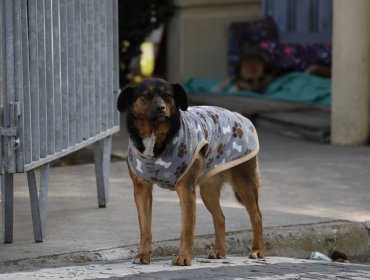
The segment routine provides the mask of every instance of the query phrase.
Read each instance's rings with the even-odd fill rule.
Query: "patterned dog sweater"
[[[193,107],[189,107],[187,111],[180,111],[181,115],[181,127],[177,135],[173,138],[172,142],[161,155],[154,157],[142,155],[136,148],[130,140],[129,143],[128,163],[131,169],[140,177],[148,182],[155,184],[161,187],[173,190],[177,182],[186,174],[199,153],[204,149],[205,155],[205,163],[197,182],[200,183],[210,177],[222,171],[242,163],[257,155],[259,148],[259,144],[256,131],[250,120],[238,113],[232,112],[222,108],[211,106],[197,106]]]

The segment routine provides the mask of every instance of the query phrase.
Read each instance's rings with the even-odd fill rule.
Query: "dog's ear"
[[[172,84],[172,88],[173,87],[175,101],[177,105],[182,111],[186,111],[188,107],[188,98],[186,93],[184,89],[181,85],[176,83],[177,84]]]
[[[124,88],[124,89],[120,94],[117,101],[117,108],[119,112],[124,112],[127,108],[129,104],[133,98],[134,92],[134,88],[130,86],[128,86]]]

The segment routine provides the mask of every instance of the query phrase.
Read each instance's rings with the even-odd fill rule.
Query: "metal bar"
[[[318,33],[319,29],[319,5],[318,0],[311,0],[310,11],[311,12],[310,19],[310,31],[316,33]]]
[[[54,145],[54,152],[58,152],[62,150],[63,131],[62,122],[62,108],[61,75],[61,61],[60,38],[60,15],[59,0],[53,0],[52,5],[52,22],[53,56],[53,74],[54,88],[53,86],[54,94],[54,110],[53,114],[54,120],[54,126],[52,129],[54,133],[55,138]],[[48,140],[51,141],[51,139]]]
[[[14,78],[15,74],[15,53],[14,48],[15,40],[14,35],[15,31],[13,14],[14,6],[14,1],[5,1],[4,9],[5,15],[4,17],[5,21],[5,28],[4,32],[5,38],[5,57],[4,78],[5,86],[3,106],[3,125],[6,127],[14,127],[14,115],[12,111],[13,107],[7,105],[14,103],[15,99],[15,83]],[[13,152],[10,148],[15,137],[9,137],[2,139],[4,140],[5,154],[4,153],[5,161],[5,167],[7,172],[11,173],[15,173],[16,167],[15,156]]]
[[[38,36],[37,11],[36,7],[37,3],[37,0],[29,0],[28,3],[29,25],[29,30],[32,32],[29,32],[29,52],[30,58],[29,62],[30,72],[33,75],[30,75],[30,99],[31,111],[30,109],[31,117],[31,142],[32,156],[31,160],[35,161],[39,160],[40,156],[40,144],[39,137],[40,139],[39,114],[39,90],[38,83],[39,79],[38,64],[38,42],[37,38]]]
[[[45,96],[46,100],[40,100],[44,105],[46,101],[46,133],[47,155],[53,154],[55,150],[55,137],[54,108],[54,81],[53,48],[53,36],[52,23],[53,19],[52,16],[52,12],[51,1],[46,0],[44,3],[45,38],[45,66],[46,71],[45,75],[46,79],[46,87]]]
[[[0,176],[0,207],[1,213],[0,220],[1,226],[3,230],[3,243],[5,240],[5,211],[5,175],[1,173]],[[0,2],[0,8],[2,8],[1,6],[2,4],[0,0]],[[0,15],[0,20],[1,22],[1,13]],[[1,23],[0,22],[0,27],[1,27]],[[1,40],[1,36],[0,34],[0,38]],[[1,47],[0,45],[0,49],[1,51]]]
[[[74,40],[75,50],[75,80],[76,112],[75,116],[76,120],[76,143],[80,143],[83,139],[82,128],[82,62],[81,57],[82,59],[81,36],[81,0],[74,0],[74,18],[75,22],[74,27]]]
[[[112,0],[106,2],[106,12],[107,18],[106,22],[107,26],[106,28],[107,40],[107,86],[106,90],[107,94],[107,128],[113,127],[113,112],[116,111],[113,105],[113,75],[114,77],[113,70],[113,58],[114,54],[113,49],[113,26],[114,20],[113,22]]]
[[[4,9],[5,17],[5,33],[4,31],[5,38],[4,43],[5,41],[5,59],[6,67],[4,68],[5,76],[5,80],[4,105],[16,101],[14,100],[15,94],[15,88],[14,77],[15,73],[14,56],[14,35],[15,31],[14,30],[13,9],[14,1],[5,1]],[[4,120],[4,126],[9,126],[10,122],[10,116],[5,113]]]
[[[102,81],[100,64],[101,58],[100,52],[101,46],[100,33],[100,19],[99,6],[100,0],[94,0],[94,35],[93,33],[95,43],[93,47],[94,47],[94,57],[95,79],[95,118],[96,132],[98,135],[101,131],[101,105],[100,107],[101,102],[100,98],[101,88],[101,79]]]
[[[48,199],[48,187],[50,163],[41,166],[40,182],[39,199],[40,220],[41,222],[42,236],[45,237],[46,221],[47,197]]]
[[[62,117],[62,127],[63,131],[62,136],[62,149],[68,148],[69,144],[69,106],[68,83],[68,41],[67,18],[67,0],[59,0],[60,10],[60,44],[61,66],[61,88],[62,104],[61,108],[62,112],[61,111]]]
[[[289,30],[288,27],[289,23],[288,22],[288,15],[287,10],[288,4],[288,0],[282,0],[278,2],[280,3],[279,4],[275,3],[270,7],[272,12],[272,15],[279,27],[279,34],[287,32]]]
[[[4,173],[6,174],[1,176],[2,181],[1,183],[3,198],[4,203],[3,201],[4,229],[4,243],[12,243],[13,239],[13,203],[14,199],[13,180],[13,174],[9,173]]]
[[[23,65],[24,61],[23,57],[22,22],[22,17],[21,8],[22,0],[14,0],[14,18],[13,16],[14,23],[14,59],[15,73],[14,80],[15,92],[14,101],[19,101],[23,100],[23,91],[24,81]],[[24,162],[23,145],[18,145],[15,155],[16,159],[15,166],[15,171],[22,171],[23,169]],[[14,123],[17,127],[17,137],[23,140],[19,143],[23,143],[24,135],[24,130],[23,121],[18,121],[18,113],[21,113],[17,111],[15,116],[14,114]],[[22,101],[20,105],[24,103]],[[23,114],[21,117],[23,118]]]
[[[45,236],[46,209],[47,207],[48,185],[49,170],[50,165],[48,164],[41,166],[40,183],[40,189],[38,195],[36,178],[35,174],[35,170],[33,169],[27,172],[28,185],[29,189],[31,209],[32,215],[34,235],[35,242],[41,242],[44,240]]]
[[[36,242],[42,242],[44,238],[43,233],[44,232],[42,226],[40,210],[39,199],[37,188],[36,176],[35,175],[35,171],[34,169],[27,172],[27,175],[29,192],[31,208],[32,218],[33,224],[34,238]]]
[[[88,43],[88,39],[87,12],[87,0],[81,0],[81,50],[82,48],[81,55],[82,80],[81,105],[81,111],[82,117],[81,115],[82,129],[82,140],[85,140],[89,138],[89,110],[90,112],[89,106],[89,102],[88,77],[88,50],[89,48]]]
[[[21,159],[18,160],[17,167],[17,172],[24,172],[24,164],[31,162],[32,158],[32,148],[31,115],[31,107],[30,84],[29,66],[30,60],[29,50],[28,19],[27,4],[27,0],[22,0],[20,5],[21,13],[21,22],[22,44],[22,49],[23,91],[23,102],[21,102],[22,110],[22,117],[23,122],[20,122],[20,126],[19,130],[24,132],[20,135],[21,139],[20,154],[23,150],[24,159],[22,164]]]
[[[5,83],[4,76],[5,64],[4,66],[5,61],[4,56],[5,58],[5,48],[4,44],[5,32],[4,12],[4,0],[0,0],[0,107],[3,107],[3,97],[5,90]],[[0,123],[2,126],[3,122],[3,117],[1,113],[0,115]],[[2,164],[2,153],[0,148],[0,161]],[[1,167],[0,173],[2,173],[2,169]],[[0,142],[1,144],[1,140],[0,138]]]
[[[67,1],[67,30],[68,36],[67,34],[68,48],[68,81],[69,111],[69,146],[72,146],[76,144],[76,107],[75,84],[75,47],[74,38],[75,40],[74,31],[74,1]]]
[[[119,125],[119,114],[117,109],[116,108],[116,104],[119,92],[120,85],[119,82],[119,44],[118,23],[118,0],[113,0],[113,54],[113,95],[114,93],[113,101],[114,123],[114,125]]]
[[[5,35],[5,17],[4,12],[5,8],[4,7],[5,5],[4,0],[0,0],[0,108],[3,108],[5,102],[4,97],[6,84],[5,73],[6,66],[5,63],[5,39],[4,41]],[[3,138],[0,137],[0,174],[4,174],[4,151],[3,146],[4,148]],[[0,116],[0,125],[1,125],[5,124],[4,123],[3,117],[4,119],[3,113],[1,113]],[[1,189],[4,184],[3,183],[3,177],[1,177]],[[4,192],[2,190],[1,196],[3,196]],[[2,223],[4,223],[4,220],[2,220]]]
[[[101,85],[101,97],[100,95],[101,103],[101,130],[104,131],[107,129],[107,120],[108,116],[107,109],[107,35],[106,28],[107,24],[106,13],[106,9],[105,7],[106,1],[100,1],[100,37],[101,49],[100,47],[101,63],[100,65],[101,69],[101,78],[102,76]]]
[[[328,0],[330,1],[318,1],[318,31],[320,34],[322,33],[326,34],[328,38],[326,42],[332,43],[331,42],[331,36],[330,36],[332,31],[333,13],[332,15],[333,8],[333,4],[332,0]]]
[[[300,0],[299,7],[299,8],[294,11],[291,16],[296,28],[291,31],[297,34],[297,39],[301,36],[303,36],[308,33],[312,31],[312,16],[314,12],[312,9],[312,1],[310,0]]]
[[[292,32],[296,30],[296,23],[295,18],[297,11],[297,4],[295,0],[288,0],[288,4],[289,8],[287,9],[288,25],[288,31]]]
[[[119,128],[120,127],[116,126],[104,132],[102,132],[91,138],[87,140],[69,147],[69,148],[55,154],[31,163],[32,164],[26,164],[24,168],[25,172],[38,167],[52,161],[76,151],[82,148],[92,144],[102,139],[115,133],[119,132]]]
[[[39,79],[38,83],[39,93],[39,115],[40,137],[35,141],[40,141],[40,157],[43,158],[47,156],[47,108],[46,69],[46,57],[45,34],[45,9],[44,0],[37,0],[37,12],[38,50],[38,67]]]
[[[94,31],[94,1],[87,1],[87,21],[88,35],[89,33],[88,39],[88,43],[89,47],[87,51],[88,51],[88,81],[89,103],[89,137],[93,137],[96,133],[95,118],[95,83],[94,81],[96,68],[94,66],[95,61],[94,52],[94,35],[93,37]]]
[[[110,163],[111,152],[112,140],[112,136],[109,136],[96,143],[95,141],[94,148],[95,167],[97,186],[98,202],[98,206],[102,208],[107,206],[108,200],[109,181]]]

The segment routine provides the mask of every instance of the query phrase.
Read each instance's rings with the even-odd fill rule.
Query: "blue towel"
[[[185,83],[185,88],[189,94],[200,94],[216,96],[241,96],[284,101],[316,104],[327,105],[331,105],[331,80],[324,78],[299,72],[292,72],[277,79],[268,86],[263,93],[256,93],[248,91],[244,91],[236,90],[236,86],[230,86],[225,88],[221,91],[216,92],[210,91],[221,82],[220,80],[196,78],[195,77],[188,79]]]

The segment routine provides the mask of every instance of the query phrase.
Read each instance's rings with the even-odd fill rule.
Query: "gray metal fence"
[[[36,223],[43,223],[41,200],[43,184],[41,179],[39,196],[36,188],[33,169],[41,166],[41,176],[47,184],[48,164],[52,161],[95,142],[95,155],[97,170],[99,205],[105,206],[104,198],[107,182],[107,175],[111,143],[111,135],[119,130],[119,117],[115,105],[119,89],[118,72],[118,0],[0,0],[0,94],[2,111],[1,142],[2,153],[0,162],[3,175],[3,188],[5,242],[11,242],[12,228],[12,173],[26,172],[29,180],[31,204],[34,196],[35,203]],[[32,193],[31,188],[36,189],[36,198]],[[99,179],[104,187],[99,188]]]
[[[262,0],[262,12],[264,16],[271,15],[278,25],[279,35],[281,42],[298,43],[331,43],[332,33],[332,12],[333,0],[327,0],[323,1],[317,0]]]

